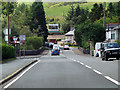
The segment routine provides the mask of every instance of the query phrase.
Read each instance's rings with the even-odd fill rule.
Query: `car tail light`
[[[100,49],[97,50],[100,51]]]

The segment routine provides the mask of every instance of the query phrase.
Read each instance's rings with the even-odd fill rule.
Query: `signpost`
[[[26,36],[25,35],[21,35],[19,36],[20,42],[20,47],[22,43],[23,46],[24,44],[24,58],[25,56],[25,42]],[[20,55],[21,57],[21,52]],[[20,48],[20,50],[21,50],[21,49]]]
[[[15,45],[15,59],[16,57],[16,45],[18,38],[19,37],[14,36],[12,37]]]

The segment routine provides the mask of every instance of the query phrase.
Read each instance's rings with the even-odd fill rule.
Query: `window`
[[[120,30],[118,30],[118,38],[120,41]]]
[[[115,40],[115,31],[112,31],[111,34],[111,39],[114,40]]]

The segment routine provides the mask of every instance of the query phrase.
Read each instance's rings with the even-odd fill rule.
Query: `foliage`
[[[36,30],[38,31],[36,31],[37,36],[43,36],[44,37],[44,41],[47,41],[48,30],[47,29],[45,17],[45,11],[44,13],[43,3],[41,2],[34,2],[30,8],[31,16],[30,20],[32,21],[30,22],[29,23],[30,29],[33,33],[35,29]],[[40,29],[38,30],[36,29]]]
[[[90,15],[90,19],[93,21],[99,20],[102,16],[103,18],[103,5],[102,4],[98,5],[96,2],[93,6],[93,8],[91,10]]]
[[[114,41],[117,42],[119,45],[120,47],[120,41],[118,40]]]
[[[15,54],[15,50],[13,46],[9,45],[2,44],[2,59],[5,59],[14,58]]]
[[[105,37],[105,30],[102,25],[101,25],[97,23],[90,23],[90,21],[86,21],[86,22],[77,26],[76,25],[75,35],[75,39],[78,44],[79,45],[86,49],[89,49],[89,42],[90,40],[94,43],[102,41],[104,41]]]
[[[43,38],[42,37],[38,37],[34,36],[36,37],[27,37],[26,40],[26,49],[28,50],[35,49],[35,50],[40,48],[43,44]]]

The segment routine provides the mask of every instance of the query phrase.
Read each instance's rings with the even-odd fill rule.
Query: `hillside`
[[[67,3],[67,4],[63,2],[59,3],[44,3],[43,6],[44,4],[44,9],[47,17],[63,17],[63,15],[66,15],[69,10],[69,9],[72,4],[72,3]],[[89,8],[87,9],[91,9],[94,3],[94,2],[83,3],[77,2],[79,3],[75,3],[73,2],[73,6],[75,7],[79,4],[80,7],[85,9]]]

